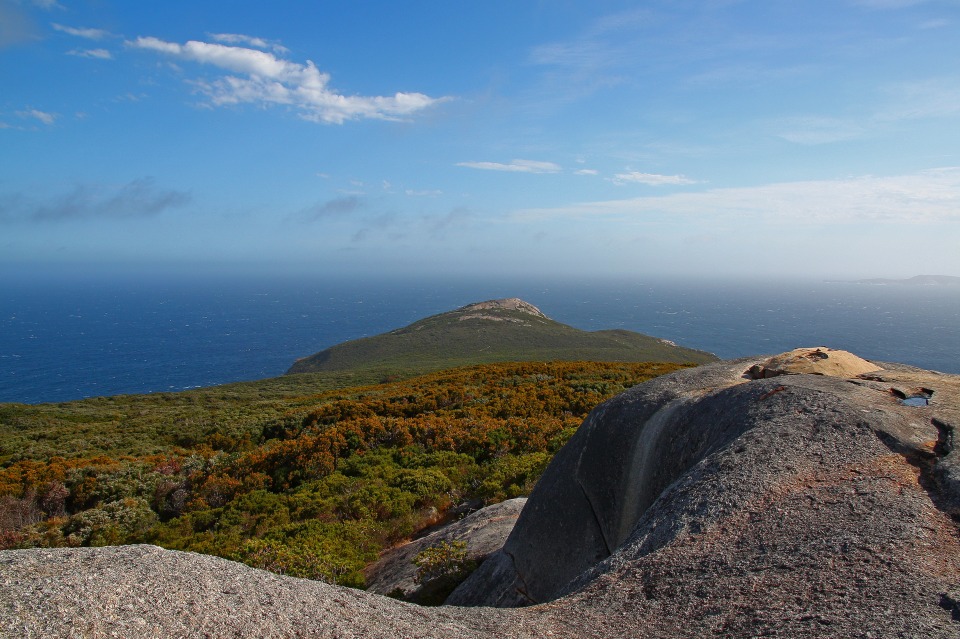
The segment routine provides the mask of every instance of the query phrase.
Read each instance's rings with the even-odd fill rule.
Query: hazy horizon
[[[960,275],[960,4],[955,0],[750,1],[513,3],[276,3],[255,8],[230,2],[144,4],[71,0],[0,0],[0,269],[15,277],[37,271],[271,272],[336,277],[508,276],[814,278],[908,277],[920,274]]]

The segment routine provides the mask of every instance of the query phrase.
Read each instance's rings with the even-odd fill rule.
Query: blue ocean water
[[[281,375],[297,359],[346,340],[376,334],[476,301],[502,297],[520,297],[541,308],[551,318],[585,330],[625,327],[729,358],[817,345],[846,349],[873,360],[898,361],[945,372],[960,373],[960,289],[953,287],[872,286],[848,283],[800,282],[721,282],[657,280],[585,281],[483,280],[379,281],[265,277],[31,279],[0,281],[0,402],[58,402],[92,396],[178,390]]]

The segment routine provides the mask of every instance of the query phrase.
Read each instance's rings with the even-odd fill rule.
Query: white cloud
[[[107,60],[112,59],[112,55],[107,49],[93,49],[85,50],[75,49],[68,52],[69,55],[73,55],[75,56]]]
[[[403,192],[408,196],[415,197],[433,197],[442,195],[442,190],[419,190],[407,189]]]
[[[943,221],[960,222],[960,166],[927,170],[914,174],[886,177],[865,176],[844,179],[779,183],[759,186],[711,189],[699,192],[582,203],[559,208],[523,210],[517,213],[517,217],[545,219],[606,216],[622,218],[634,218],[652,215],[690,216],[713,220],[718,218],[745,219],[765,219],[776,222],[843,224],[851,222],[897,222],[922,223]]]
[[[676,185],[685,185],[694,184],[697,182],[682,175],[665,175],[645,173],[633,171],[625,173],[618,173],[610,180],[616,184],[621,185],[629,183],[638,183],[653,186]]]
[[[289,49],[277,43],[270,42],[262,38],[239,34],[220,33],[218,34],[209,34],[215,41],[231,45],[245,45],[254,47],[265,50],[272,50],[278,53],[289,53]]]
[[[151,37],[140,37],[127,44],[134,47],[214,66],[243,76],[229,75],[209,81],[197,81],[196,85],[206,94],[214,105],[224,105],[246,103],[287,105],[299,109],[301,117],[310,121],[339,124],[349,120],[366,118],[392,120],[404,118],[444,100],[430,97],[419,93],[397,93],[392,96],[347,96],[339,94],[328,86],[330,75],[320,72],[311,60],[301,64],[278,58],[274,54],[259,50],[191,40],[182,45]]]
[[[539,161],[516,159],[507,164],[495,162],[463,162],[457,163],[457,166],[485,170],[544,174],[545,173],[556,173],[561,171],[562,167],[554,163]]]
[[[584,175],[595,176],[599,174],[599,171],[592,169],[581,169],[576,171],[575,170],[575,174],[580,175]]]
[[[58,9],[62,10],[66,8],[55,0],[32,0],[32,4],[42,9],[49,10],[54,9]]]
[[[27,110],[17,112],[18,116],[25,119],[36,119],[46,125],[52,125],[58,117],[58,114],[46,112],[35,109],[31,109]]]
[[[53,23],[51,25],[53,29],[78,37],[95,40],[99,40],[109,36],[111,35],[107,30],[92,28],[78,28],[61,25],[62,24]]]

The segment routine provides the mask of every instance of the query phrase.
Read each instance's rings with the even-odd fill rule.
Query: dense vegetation
[[[527,494],[554,453],[571,436],[591,407],[628,387],[680,367],[676,364],[555,362],[482,365],[436,373],[397,382],[325,391],[307,391],[314,384],[330,384],[328,377],[304,375],[181,393],[114,397],[38,406],[0,404],[0,548],[148,543],[223,556],[282,573],[363,586],[363,569],[383,548],[462,510],[464,506]]]

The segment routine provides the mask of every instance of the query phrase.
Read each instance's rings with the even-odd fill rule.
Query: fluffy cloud
[[[483,170],[488,170],[529,173],[556,173],[561,171],[562,167],[554,163],[539,161],[516,159],[509,163],[487,162],[461,162],[456,164],[458,166]]]
[[[152,51],[185,60],[208,64],[238,75],[229,75],[209,81],[203,80],[196,83],[215,106],[244,103],[288,105],[298,108],[302,118],[312,121],[339,124],[349,120],[368,118],[392,120],[404,118],[442,101],[419,93],[397,93],[392,96],[347,96],[339,94],[328,86],[330,75],[321,72],[311,61],[302,64],[279,58],[274,54],[255,49],[196,41],[189,41],[183,45],[151,37],[140,37],[128,44],[133,47]]]
[[[71,27],[55,23],[51,24],[53,29],[78,37],[95,40],[99,40],[109,36],[111,35],[107,30],[92,28],[79,28]]]
[[[33,202],[21,195],[7,196],[0,201],[0,219],[9,221],[24,220],[43,222],[52,222],[98,218],[109,218],[113,219],[147,217],[154,216],[166,210],[186,205],[191,199],[189,194],[174,190],[157,188],[151,178],[141,178],[115,189],[89,186],[77,186],[71,192],[47,202]]]
[[[676,185],[687,185],[696,183],[695,181],[680,175],[665,175],[636,172],[629,172],[616,174],[611,180],[614,183],[619,185],[631,183],[638,183],[653,186]]]
[[[796,223],[844,224],[852,222],[906,222],[911,223],[960,222],[960,167],[950,167],[891,177],[866,176],[846,179],[779,183],[750,187],[709,189],[701,192],[583,203],[558,208],[525,210],[515,214],[521,218],[545,219],[552,218],[578,218],[602,216],[625,218],[653,215],[688,216],[710,220],[727,219],[765,219],[773,222]]]

